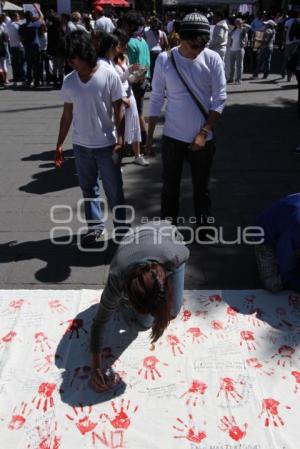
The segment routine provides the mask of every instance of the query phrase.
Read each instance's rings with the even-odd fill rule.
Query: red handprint
[[[57,422],[54,423],[54,434],[51,428],[51,426],[49,421],[44,422],[44,426],[43,430],[41,427],[36,427],[40,441],[37,449],[59,449],[60,447],[61,438],[56,435],[57,429]],[[29,448],[31,447],[30,445]]]
[[[240,345],[242,346],[244,342],[245,342],[249,351],[256,350],[255,339],[254,333],[251,331],[241,331],[240,334],[241,338]]]
[[[74,414],[73,416],[69,414],[66,415],[67,419],[74,422],[81,435],[85,435],[89,433],[91,433],[92,439],[94,443],[95,440],[95,433],[94,431],[97,426],[97,423],[91,420],[92,406],[88,406],[88,410],[87,413],[86,413],[82,404],[79,404],[79,407],[72,407]]]
[[[191,311],[190,311],[186,309],[187,310],[184,310],[182,315],[181,320],[185,322],[189,320],[192,316],[192,315]]]
[[[224,392],[224,394],[227,400],[231,399],[230,398],[234,399],[238,404],[242,398],[243,400],[243,396],[239,394],[236,390],[235,384],[245,385],[244,384],[243,382],[237,382],[231,378],[221,378],[220,383],[220,388],[218,393],[217,396],[218,398],[221,394],[221,392]]]
[[[68,310],[59,300],[55,299],[47,301],[52,313],[58,313],[60,314],[65,312]]]
[[[296,382],[294,390],[295,395],[300,389],[300,372],[298,371],[293,371],[292,370],[291,375],[294,376]]]
[[[228,306],[226,311],[228,316],[228,323],[232,324],[236,324],[239,321],[238,316],[239,309],[235,307]]]
[[[40,351],[41,352],[45,352],[45,348],[49,349],[50,351],[52,348],[50,342],[51,341],[43,332],[39,332],[34,335],[34,352]]]
[[[223,299],[220,295],[216,294],[217,295],[211,295],[207,297],[207,296],[202,295],[200,296],[200,300],[199,302],[201,303],[206,307],[212,304],[219,306]]]
[[[248,424],[246,423],[241,427],[238,426],[235,418],[232,415],[231,419],[225,416],[224,415],[220,422],[222,426],[219,426],[220,430],[224,432],[228,432],[230,437],[231,438],[236,441],[240,441],[242,439],[246,436],[246,431],[248,427]]]
[[[35,360],[36,364],[35,363],[35,368],[37,372],[41,372],[45,374],[48,373],[53,366],[55,361],[56,360],[54,359],[58,357],[54,354],[49,354],[39,359],[37,359]]]
[[[193,420],[193,417],[190,413],[188,416],[189,420],[189,424],[188,425],[184,423],[182,419],[178,418],[177,417],[177,422],[184,427],[182,428],[177,427],[178,423],[175,427],[174,425],[173,428],[179,432],[184,433],[184,435],[177,435],[173,437],[176,439],[185,439],[193,443],[200,443],[207,437],[206,432],[202,431],[197,431]]]
[[[218,339],[224,339],[224,325],[221,321],[217,320],[213,320],[210,324],[210,327],[215,331],[217,331],[217,335],[216,333]]]
[[[187,334],[191,336],[192,336],[192,343],[196,343],[198,344],[203,342],[208,338],[202,331],[199,327],[192,327],[187,330]]]
[[[4,336],[0,339],[0,347],[1,349],[6,347],[12,343],[16,338],[17,336],[16,332],[12,331],[9,332],[9,333]]]
[[[149,379],[156,380],[156,375],[158,379],[159,377],[160,379],[161,375],[156,367],[156,366],[159,362],[159,360],[154,356],[149,356],[144,359],[143,364],[143,368],[141,368],[138,372],[139,375],[144,374],[144,378],[147,380]]]
[[[257,310],[255,312],[248,316],[248,323],[253,325],[255,327],[260,327],[262,326],[262,322],[258,319]]]
[[[173,356],[176,356],[176,352],[179,356],[179,354],[183,354],[182,346],[184,346],[176,335],[169,334],[168,336],[167,334],[167,340],[172,349],[172,352]]]
[[[285,367],[288,362],[291,367],[292,365],[292,358],[295,352],[295,350],[293,347],[286,345],[284,345],[279,348],[277,353],[272,356],[271,358],[274,359],[278,358],[277,363],[278,367],[279,366]]]
[[[79,335],[81,329],[84,333],[88,333],[84,327],[84,321],[81,319],[75,319],[73,320],[68,320],[67,323],[69,323],[69,324],[65,332],[65,335],[69,333],[70,333],[69,339],[71,339],[73,336],[74,332],[75,332],[77,340],[80,336]],[[65,323],[61,323],[61,325],[63,324]]]
[[[33,403],[37,402],[36,407],[36,409],[40,409],[40,407],[43,401],[43,410],[45,413],[48,409],[48,407],[54,407],[54,405],[53,394],[56,388],[56,384],[48,383],[41,383],[38,389],[38,393],[39,399],[36,395],[33,399],[32,402]]]
[[[260,374],[265,374],[269,376],[273,375],[275,371],[274,370],[273,368],[267,369],[264,368],[264,364],[261,362],[256,358],[250,358],[246,360],[246,362],[249,367],[257,369]]]
[[[295,294],[293,294],[289,296],[288,302],[289,306],[291,306],[295,312],[300,310],[300,296]]]
[[[111,424],[114,429],[120,429],[127,430],[131,424],[131,420],[128,414],[129,413],[130,405],[130,401],[131,400],[127,401],[127,406],[124,399],[122,399],[120,405],[120,407],[119,412],[114,401],[112,401],[111,405],[114,413],[116,414],[111,418],[106,414],[102,414],[100,415],[100,419],[105,418]],[[138,411],[138,406],[136,406],[133,410],[133,414],[134,414]]]
[[[12,299],[9,304],[9,308],[12,312],[16,312],[22,309],[23,305],[25,304],[29,304],[29,302],[23,299]]]
[[[244,303],[245,307],[247,310],[251,310],[252,312],[254,305],[254,304],[256,297],[254,295],[250,295],[248,296],[244,299]]]
[[[207,315],[208,315],[208,311],[201,310],[197,310],[195,313],[195,316],[200,317],[204,319],[206,319]]]
[[[21,402],[19,414],[17,411],[18,407],[14,407],[13,414],[10,421],[7,427],[11,430],[18,430],[22,428],[26,422],[26,418],[29,416],[32,411],[33,410],[28,409],[28,404],[25,402]]]
[[[70,386],[75,388],[77,390],[83,389],[84,391],[87,387],[87,385],[91,371],[91,367],[89,366],[84,366],[80,367],[77,367],[74,371],[70,384]]]
[[[193,406],[196,406],[200,400],[205,394],[207,389],[207,385],[203,382],[199,380],[193,380],[191,385],[189,389],[183,394],[179,397],[181,398],[186,397],[184,396],[188,395],[188,397],[186,401],[186,405],[189,405],[191,402]],[[204,404],[204,400],[202,400],[203,405]]]
[[[265,415],[265,427],[269,427],[270,423],[272,423],[276,427],[280,426],[278,425],[284,426],[284,422],[282,418],[279,416],[278,411],[278,407],[280,404],[280,402],[274,399],[270,398],[262,400],[262,410],[260,414],[259,413],[258,418],[260,418]]]

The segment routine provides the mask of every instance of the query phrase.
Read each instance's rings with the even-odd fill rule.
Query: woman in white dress
[[[112,35],[101,31],[96,33],[96,41],[97,51],[99,58],[99,62],[107,65],[117,72],[121,80],[127,100],[124,104],[125,125],[124,138],[124,142],[132,146],[135,157],[134,162],[139,165],[148,167],[149,163],[140,152],[141,134],[139,118],[136,101],[131,88],[132,83],[140,81],[145,72],[136,64],[130,67],[128,65],[128,59],[124,52],[126,48],[128,40],[127,35],[120,30],[116,30]]]

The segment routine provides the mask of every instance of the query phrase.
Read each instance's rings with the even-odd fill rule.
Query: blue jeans
[[[267,48],[263,48],[260,55],[259,61],[256,72],[253,74],[257,77],[260,72],[263,72],[264,76],[265,77],[266,77],[270,74],[271,66],[271,62],[273,53],[273,49]]]
[[[104,220],[104,215],[101,207],[100,198],[100,190],[98,178],[101,177],[104,189],[110,209],[112,210],[117,206],[124,206],[125,202],[124,197],[122,176],[120,168],[120,164],[114,164],[112,157],[113,146],[96,149],[87,148],[77,145],[73,145],[75,161],[79,181],[79,185],[86,200],[84,203],[85,207],[85,216],[89,229],[94,230],[103,230],[105,225]],[[118,226],[122,226],[126,219],[126,212],[125,207],[118,207],[114,212],[114,217],[117,221]]]
[[[185,264],[180,265],[168,278],[172,289],[173,297],[173,303],[171,309],[171,317],[174,318],[178,315],[181,309],[183,301],[184,284],[185,270]],[[146,315],[137,313],[134,309],[134,316],[141,325],[146,328],[150,328],[152,326],[154,319],[152,315],[148,314]]]

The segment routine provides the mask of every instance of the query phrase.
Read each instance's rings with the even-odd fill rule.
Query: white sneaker
[[[149,166],[149,162],[145,159],[143,155],[141,155],[136,157],[135,156],[134,163],[141,166]]]

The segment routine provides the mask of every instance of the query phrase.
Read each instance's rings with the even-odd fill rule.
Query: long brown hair
[[[138,266],[132,269],[128,275],[125,283],[125,287],[128,298],[132,305],[138,313],[145,314],[151,314],[154,318],[151,336],[152,344],[160,338],[167,327],[171,319],[171,306],[173,302],[172,290],[171,290],[165,269],[158,262],[149,262]]]

